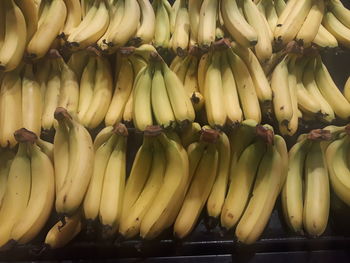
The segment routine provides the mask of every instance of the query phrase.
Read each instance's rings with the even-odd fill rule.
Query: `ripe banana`
[[[163,0],[155,0],[154,3],[156,4],[155,13],[155,26],[154,39],[153,44],[157,47],[168,48],[170,39],[171,32],[170,31],[170,19],[169,14],[166,8]]]
[[[344,92],[343,92],[346,99],[350,102],[350,77],[349,77],[344,87]]]
[[[187,50],[189,45],[190,33],[190,28],[189,13],[187,7],[186,1],[184,0],[179,0],[179,7],[177,11],[174,30],[172,37],[171,46],[173,51],[179,55],[184,55]]]
[[[48,51],[50,47],[60,32],[64,24],[67,14],[67,8],[63,0],[54,0],[49,2],[43,2],[44,5],[48,5],[47,15],[42,22],[28,44],[26,51],[28,55],[31,59],[38,59],[44,56]]]
[[[220,4],[221,4],[221,14],[223,18],[225,27],[234,39],[241,45],[248,47],[256,45],[258,41],[258,37],[257,33],[252,26],[249,25],[240,11],[237,4],[237,0],[222,0]]]
[[[55,170],[67,171],[62,176],[63,182],[58,185],[58,191],[56,194],[56,209],[58,213],[62,213],[66,215],[70,215],[74,214],[82,203],[90,181],[92,174],[94,154],[92,140],[90,135],[86,129],[68,114],[66,110],[62,108],[58,108],[55,112],[55,117],[59,123],[58,125],[62,128],[66,125],[68,129],[68,137],[65,136],[64,140],[68,140],[68,160],[64,157],[66,161],[62,162],[67,166],[58,168],[59,162],[56,162],[57,158],[62,157],[59,155],[54,157]],[[54,148],[58,147],[61,148],[61,146],[57,145],[58,140],[54,140]]]
[[[340,0],[330,0],[329,3],[328,9],[336,16],[339,21],[347,27],[350,28],[350,10],[345,7]]]
[[[243,150],[234,167],[234,171],[231,167],[231,180],[226,198],[222,209],[221,216],[221,225],[228,230],[235,226],[241,217],[248,202],[258,168],[261,160],[266,150],[266,147],[263,142],[259,141],[248,146]]]
[[[309,235],[314,237],[319,236],[324,232],[327,226],[329,213],[330,201],[330,197],[329,180],[326,161],[325,160],[323,151],[320,142],[314,142],[311,146],[307,154],[305,162],[305,195],[304,199],[303,222],[304,228]]]
[[[0,212],[0,221],[1,225],[0,230],[0,247],[4,246],[11,238],[11,232],[15,223],[22,218],[23,212],[27,206],[30,195],[31,181],[31,169],[30,158],[27,152],[27,143],[20,143],[17,153],[14,158],[10,167],[5,195],[4,194],[2,205]]]
[[[326,48],[333,48],[338,47],[338,42],[336,38],[321,24],[319,28],[319,30],[314,40],[313,39],[313,43],[321,47]]]
[[[67,15],[62,32],[63,36],[69,36],[72,30],[80,24],[82,17],[82,8],[79,0],[64,0],[65,4],[67,8]]]
[[[142,44],[147,43],[151,43],[152,40],[154,36],[155,30],[155,14],[153,8],[151,4],[148,0],[138,0],[138,3],[140,7],[141,13],[141,15],[140,24],[138,28],[135,36],[135,40],[137,40],[137,42]]]
[[[20,63],[22,59],[24,53],[27,37],[27,32],[25,18],[20,8],[15,4],[14,0],[3,0],[4,15],[5,26],[1,43],[0,48],[0,70],[5,71],[11,71],[15,69]]]
[[[11,150],[1,150],[0,155],[1,155],[0,164],[0,211],[2,206],[2,205],[6,191],[8,178],[10,168],[14,155]]]
[[[197,39],[199,45],[207,48],[211,46],[211,44],[215,41],[216,35],[217,14],[219,9],[219,1],[217,0],[203,0],[200,9],[198,25],[198,29],[197,35],[194,35],[196,40]],[[192,27],[191,29],[191,33],[192,35]],[[193,32],[193,34],[195,34],[195,32]],[[202,1],[197,1],[200,2]]]
[[[328,31],[335,37],[340,44],[348,48],[350,48],[350,27],[345,26],[332,12],[327,12],[324,16],[323,20],[323,24]]]
[[[32,37],[36,31],[38,26],[38,13],[39,9],[36,5],[34,0],[14,0],[17,5],[21,10],[24,16],[26,24],[27,38],[27,43]]]
[[[252,244],[259,238],[266,226],[270,217],[276,201],[281,189],[282,183],[283,183],[281,179],[283,170],[282,159],[276,147],[269,145],[268,144],[266,153],[263,158],[259,167],[251,198],[250,199],[246,209],[236,228],[235,234],[238,240],[239,241],[245,244]]]
[[[30,165],[31,181],[30,196],[26,207],[23,211],[21,217],[13,227],[11,234],[11,238],[20,244],[24,244],[27,243],[37,236],[47,221],[50,215],[54,202],[55,189],[54,188],[54,172],[53,165],[49,157],[41,151],[40,147],[35,144],[29,144]]]

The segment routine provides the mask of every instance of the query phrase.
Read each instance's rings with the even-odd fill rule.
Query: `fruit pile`
[[[349,188],[350,106],[350,77],[344,87],[339,90],[321,57],[323,50],[350,49],[350,11],[338,0],[178,0],[172,5],[166,0],[2,0],[0,7],[0,249],[30,242],[49,226],[44,243],[51,248],[63,247],[82,231],[109,240],[119,235],[126,239],[141,237],[148,240],[157,238],[167,229],[172,228],[175,238],[186,238],[196,226],[204,213],[213,225],[219,225],[243,243],[252,244],[259,239],[269,220],[277,199],[281,196],[284,217],[291,231],[313,237],[322,235],[328,223],[331,193],[350,206]],[[307,129],[305,124],[311,124],[319,129]]]

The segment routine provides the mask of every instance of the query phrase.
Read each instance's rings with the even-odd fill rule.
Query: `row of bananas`
[[[330,123],[337,117],[346,121],[350,116],[350,102],[348,92],[343,94],[338,88],[334,82],[329,72],[323,63],[319,55],[308,57],[289,54],[276,66],[271,76],[271,87],[274,95],[273,102],[274,114],[279,124],[279,130],[284,135],[294,135],[298,129],[299,117],[308,120],[313,120]]]

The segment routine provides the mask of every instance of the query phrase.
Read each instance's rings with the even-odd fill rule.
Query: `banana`
[[[348,48],[350,48],[350,27],[345,26],[332,12],[326,12],[323,19],[323,24],[328,31],[335,37],[340,44]]]
[[[237,162],[234,166],[235,169],[232,169],[232,161],[231,164],[231,180],[228,192],[224,202],[221,214],[221,225],[228,230],[235,226],[243,213],[249,198],[253,185],[255,178],[255,176],[259,166],[259,164],[266,150],[265,149],[266,147],[263,142],[259,141],[252,144],[248,146],[243,150],[241,155],[237,158]]]
[[[201,9],[203,2],[203,0],[189,0],[188,2],[189,18],[190,22],[191,34],[190,36],[193,41],[197,43],[198,41],[198,34],[200,26],[200,15]]]
[[[272,100],[272,92],[271,87],[265,74],[261,66],[259,61],[251,49],[243,47],[232,42],[231,44],[232,48],[236,54],[240,56],[240,57],[245,63],[249,70],[251,76],[253,80],[256,91],[258,97],[260,102],[264,105],[269,105]]]
[[[5,195],[4,194],[2,205],[0,212],[0,221],[1,225],[0,230],[0,247],[2,247],[10,240],[11,236],[11,232],[16,222],[21,219],[23,212],[27,206],[30,194],[31,182],[31,171],[30,158],[27,153],[27,143],[20,143],[18,150],[14,158],[10,167]]]
[[[33,72],[33,67],[29,64],[25,66],[22,81],[22,122],[23,122],[22,126],[27,129],[34,132],[35,134],[39,136],[41,131],[42,102],[41,93],[39,83],[35,79]]]
[[[63,60],[64,59],[59,59],[61,72],[61,83],[60,94],[57,106],[60,107],[66,108],[69,113],[73,114],[77,114],[79,101],[79,83],[77,77],[75,73]]]
[[[192,56],[186,56],[181,62],[172,69],[176,74],[182,83],[184,83],[185,82],[186,74],[190,66],[192,60]]]
[[[329,179],[328,175],[327,166],[321,146],[321,142],[314,142],[311,146],[307,154],[305,162],[305,195],[304,199],[303,222],[304,228],[310,236],[320,236],[325,230],[328,222],[330,199]]]
[[[271,82],[271,86],[273,93],[274,98],[273,100],[274,112],[279,124],[286,127],[291,120],[293,116],[293,110],[291,98],[290,93],[288,77],[288,57],[285,57],[276,67],[272,74]]]
[[[163,148],[158,141],[154,141],[153,145],[154,149],[151,166],[148,178],[146,182],[142,191],[133,205],[129,209],[128,213],[121,220],[119,231],[125,238],[131,238],[138,234],[140,230],[140,226],[143,218],[145,214],[149,208],[155,200],[156,195],[160,188],[163,182],[163,177],[166,166],[165,153]]]
[[[338,89],[326,67],[322,62],[320,57],[317,57],[317,64],[315,73],[317,85],[321,92],[323,96],[332,107],[336,115],[343,119],[349,118],[350,114],[350,105],[343,95]]]
[[[115,234],[117,229],[118,229],[121,218],[124,192],[125,187],[126,169],[126,153],[127,133],[127,129],[123,124],[118,130],[118,140],[110,156],[107,164],[103,181],[102,191],[100,204],[99,211],[99,217],[101,224],[106,228],[106,232],[102,233],[108,236]]]
[[[82,17],[82,8],[79,0],[64,0],[65,4],[67,8],[67,15],[62,32],[63,36],[69,36],[72,30],[80,24]]]
[[[314,72],[315,72],[316,62],[315,60],[311,60],[305,70],[303,76],[303,83],[306,89],[319,103],[321,108],[322,118],[324,120],[327,122],[331,122],[335,119],[335,115],[333,110],[332,108],[322,95],[317,85]]]
[[[277,14],[279,18],[282,14],[285,8],[286,8],[286,4],[285,0],[274,0],[274,2]],[[293,1],[287,5],[291,5],[297,1]],[[288,13],[290,12],[286,11],[284,16],[288,15]],[[278,21],[277,24],[278,26]]]
[[[105,118],[105,122],[106,126],[110,126],[120,122],[121,121],[125,106],[129,97],[132,92],[133,82],[134,78],[134,74],[133,67],[130,61],[126,58],[122,58],[120,72],[119,71],[114,92],[113,97]]]
[[[308,62],[308,59],[301,59],[297,61],[296,60],[294,67],[291,67],[290,71],[295,75],[297,80],[297,84],[296,88],[297,92],[298,104],[301,110],[308,113],[314,114],[319,114],[321,110],[321,106],[319,102],[304,86],[302,76],[303,78],[303,73]]]
[[[3,44],[5,37],[6,20],[5,10],[4,1],[1,1],[0,4],[0,51]]]
[[[5,18],[4,20],[5,24],[3,40],[0,46],[0,70],[5,71],[11,71],[15,69],[20,63],[22,59],[24,53],[26,42],[27,36],[27,32],[25,18],[22,12],[13,0],[5,0],[3,4],[4,9],[5,13]]]
[[[170,100],[168,96],[164,78],[162,72],[161,66],[158,62],[155,66],[155,69],[152,80],[151,94],[151,98],[152,108],[155,119],[158,124],[165,128],[171,126],[175,121],[175,117],[172,109]]]
[[[3,200],[6,192],[7,184],[8,179],[9,171],[14,155],[11,151],[7,150],[1,150],[0,155],[1,155],[0,164],[0,211],[1,209]]]
[[[172,50],[176,53],[180,55],[182,55],[187,51],[189,44],[190,32],[190,28],[189,13],[187,7],[186,1],[184,0],[179,0],[179,8],[177,12],[174,31],[172,35]]]
[[[133,121],[133,96],[131,93],[130,95],[125,106],[123,116],[123,122],[131,124]]]
[[[36,5],[34,0],[15,0],[16,5],[20,8],[24,16],[26,24],[27,38],[27,44],[36,31],[38,26],[38,19],[39,21],[38,13],[39,9]]]
[[[345,84],[344,88],[344,92],[343,92],[346,99],[350,102],[350,76]]]
[[[56,211],[68,215],[72,215],[79,207],[83,201],[86,192],[92,175],[94,153],[92,140],[90,135],[86,129],[69,115],[65,109],[61,108],[57,108],[55,112],[55,117],[58,121],[60,126],[67,125],[69,130],[69,136],[64,139],[68,141],[69,154],[68,155],[68,167],[63,167],[59,168],[68,170],[65,175],[64,180],[60,188],[58,189],[56,201]],[[57,166],[56,160],[59,156],[54,155],[55,166]],[[54,148],[59,146],[54,144]]]
[[[0,143],[1,147],[14,147],[17,143],[14,137],[13,133],[22,126],[22,86],[21,79],[19,75],[19,67],[17,70],[4,74],[3,79],[1,84],[0,101],[0,108],[1,106],[0,115]]]
[[[61,226],[61,221],[57,222],[49,231],[46,236],[45,241],[45,245],[52,249],[57,249],[65,246],[75,237],[80,233],[82,226],[81,217],[81,213],[82,212],[78,211],[71,217],[65,217],[64,221],[66,222],[64,226]]]
[[[31,181],[30,195],[27,206],[23,211],[20,220],[17,221],[11,232],[11,238],[20,244],[24,244],[27,243],[37,236],[47,221],[50,215],[54,202],[54,197],[55,193],[54,186],[54,171],[52,162],[46,154],[42,152],[40,148],[35,144],[29,145]]]
[[[139,72],[134,82],[133,93],[133,107],[132,111],[133,117],[133,121],[135,126],[138,130],[143,131],[149,126],[153,124],[152,110],[151,99],[152,75],[152,66],[147,66]]]
[[[328,9],[336,16],[338,20],[348,28],[350,28],[350,10],[345,7],[340,0],[330,0],[329,3]]]
[[[185,121],[193,122],[195,118],[195,112],[192,104],[190,99],[187,95],[182,83],[173,71],[164,63],[162,63],[162,70],[167,91],[176,120],[179,124]]]
[[[219,155],[218,165],[216,178],[207,201],[207,211],[209,216],[214,218],[218,218],[220,216],[225,199],[226,195],[227,188],[229,175],[230,162],[231,156],[230,143],[229,139],[225,133],[221,133],[218,140],[217,147]]]
[[[243,118],[243,113],[240,104],[235,79],[228,60],[226,56],[221,56],[221,76],[223,92],[223,98],[225,109],[226,109],[227,119],[229,123],[240,123]]]
[[[313,39],[313,43],[321,47],[326,48],[333,48],[338,47],[338,42],[336,38],[321,24],[319,28],[319,30],[314,40]]]
[[[93,44],[99,40],[103,35],[106,31],[108,27],[110,18],[109,19],[109,14],[108,9],[104,1],[98,1],[98,7],[96,12],[90,22],[83,29],[78,32],[74,32],[68,36],[67,41],[71,48],[77,48],[82,49],[87,47]]]
[[[112,98],[112,94],[113,84],[112,75],[109,61],[105,58],[101,57],[97,57],[96,65],[94,88],[92,98],[88,108],[86,112],[82,117],[81,122],[87,127],[91,129],[96,128],[104,119],[109,107]]]
[[[226,124],[227,116],[225,105],[222,101],[224,100],[223,83],[221,76],[221,67],[220,63],[221,57],[221,52],[215,52],[212,59],[211,63],[208,68],[206,75],[204,87],[205,105],[208,120],[209,124],[213,127],[222,127]]]
[[[60,72],[58,66],[57,60],[53,60],[51,69],[46,85],[45,89],[45,95],[43,108],[42,113],[42,128],[46,130],[48,130],[52,128],[55,122],[54,116],[54,112],[57,107],[58,103],[61,86],[61,79]]]
[[[168,6],[167,9],[170,19],[170,24],[171,34],[173,34],[175,29],[176,19],[178,13],[179,7],[180,9],[181,0],[176,0],[172,3],[174,4],[172,5],[170,10]],[[164,4],[168,2],[164,0],[163,2]]]
[[[187,68],[187,71],[186,71],[183,83],[186,90],[189,95],[191,95],[195,92],[199,92],[198,82],[197,77],[198,63],[199,61],[197,57],[191,57],[190,62]]]
[[[120,21],[120,25],[124,25],[119,27],[119,23],[115,25],[113,29],[111,29],[109,37],[106,40],[107,43],[112,46],[119,47],[125,45],[131,37],[133,37],[137,31],[137,28],[141,17],[141,13],[139,4],[138,4],[137,0],[129,0],[124,2],[124,11],[122,20]]]
[[[132,64],[134,73],[135,78],[139,72],[146,66],[148,65],[147,61],[140,55],[135,54],[131,56],[130,55],[129,59]]]
[[[138,3],[140,7],[141,13],[141,17],[140,24],[138,28],[135,36],[135,40],[139,43],[151,43],[155,33],[155,14],[151,3],[147,0],[138,0]]]
[[[167,164],[164,175],[164,181],[155,198],[156,202],[153,203],[145,215],[141,223],[140,232],[141,237],[148,239],[157,235],[161,228],[155,229],[155,227],[159,221],[162,221],[162,217],[166,211],[172,208],[171,203],[174,207],[175,203],[173,201],[178,197],[179,191],[183,193],[184,182],[187,182],[189,173],[188,166],[188,159],[185,153],[186,158],[185,159],[182,153],[180,147],[176,142],[169,139],[163,133],[158,136],[158,138],[165,150],[165,156]]]
[[[121,218],[125,218],[128,214],[132,206],[134,205],[142,191],[146,182],[149,177],[149,173],[151,170],[152,161],[153,157],[153,142],[154,138],[149,136],[144,135],[143,142],[141,146],[138,150],[132,166],[130,174],[127,180],[124,192],[122,216]]]
[[[157,47],[168,48],[170,39],[171,32],[170,31],[170,20],[169,13],[168,13],[163,0],[155,0],[156,5],[155,16],[155,26],[154,39],[153,44]]]
[[[252,119],[260,123],[261,119],[261,112],[258,98],[254,84],[252,78],[248,69],[246,65],[240,57],[231,50],[228,50],[229,63],[230,63],[232,71],[234,75],[242,109],[244,114],[244,119]]]
[[[53,145],[51,142],[48,142],[39,138],[38,138],[36,142],[36,144],[40,147],[41,151],[47,155],[53,164],[54,157],[53,156],[54,152]]]
[[[266,20],[266,19],[260,12],[256,5],[251,1],[242,1],[242,9],[243,7],[245,17],[250,25],[254,28],[258,36],[258,41],[254,48],[258,59],[262,63],[266,61],[271,57],[272,53],[272,38],[270,33],[270,29]]]
[[[93,96],[95,80],[96,75],[97,61],[95,57],[91,56],[88,60],[88,61],[85,68],[82,72],[80,83],[79,101],[78,106],[77,115],[80,120],[84,120],[83,119],[90,106]]]
[[[315,38],[319,31],[320,26],[322,21],[325,10],[325,4],[323,0],[313,0],[311,9],[305,20],[296,37],[296,39],[302,41],[303,45],[307,47],[311,45],[311,43]]]
[[[214,42],[216,37],[216,33],[217,15],[219,7],[219,1],[217,0],[203,0],[200,9],[199,17],[199,21],[197,31],[198,31],[196,37],[200,46],[206,47],[210,47],[213,42]],[[197,1],[200,2],[202,1]]]
[[[209,195],[217,173],[219,154],[215,144],[210,144],[202,156],[192,180],[181,209],[176,219],[174,226],[174,235],[180,238],[187,236],[191,231],[195,225],[203,207]]]
[[[208,52],[208,53],[203,54],[200,59],[198,65],[198,76],[197,74],[199,88],[199,92],[202,94],[204,94],[204,86],[206,75],[206,73],[210,64],[212,55],[212,52]]]
[[[240,45],[248,47],[256,45],[258,42],[258,37],[257,33],[252,26],[249,25],[240,11],[237,4],[237,0],[222,0],[220,4],[221,4],[220,9],[221,7],[221,14],[223,18],[225,27],[230,34]]]
[[[294,39],[297,35],[303,24],[310,11],[312,4],[313,0],[303,0],[301,1],[290,1],[287,5],[279,19],[278,24],[274,33],[274,37],[284,45],[288,43]],[[287,17],[284,17],[284,13],[287,13],[288,11]]]
[[[85,196],[83,206],[83,210],[85,219],[90,220],[95,220],[98,218],[102,192],[105,174],[109,159],[118,140],[118,136],[111,131],[110,133],[110,137],[105,140],[100,146],[96,147],[95,145],[96,139],[94,142],[95,151],[93,172],[86,195]]]
[[[336,140],[329,145],[326,151],[326,157],[330,179],[331,184],[334,191],[337,196],[344,202],[349,205],[350,204],[350,200],[348,192],[349,186],[349,179],[348,181],[349,173],[349,169],[347,164],[348,160],[348,156],[349,142],[348,136],[346,136],[342,139]]]
[[[274,1],[270,0],[266,0],[268,1],[260,1],[257,5],[261,13],[265,16],[270,28],[271,32],[271,33],[275,30],[277,23],[278,19],[278,15],[276,10]]]
[[[270,217],[281,188],[282,183],[281,177],[283,170],[282,159],[276,147],[269,145],[259,167],[251,198],[250,199],[246,209],[236,228],[235,234],[238,240],[239,241],[245,244],[252,244],[258,239],[264,230]]]
[[[33,59],[37,59],[43,57],[48,51],[51,45],[60,32],[60,31],[64,25],[65,20],[67,15],[67,9],[65,4],[63,0],[54,0],[48,4],[48,11],[47,15],[39,26],[37,30],[29,42],[26,51],[29,57]]]
[[[310,142],[306,140],[302,140],[294,145],[289,152],[289,157],[288,172],[285,184],[284,184],[281,195],[282,205],[284,217],[290,229],[296,233],[302,233],[303,229],[303,185],[304,165]]]

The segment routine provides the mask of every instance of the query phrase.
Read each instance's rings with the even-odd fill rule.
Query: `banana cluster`
[[[288,165],[288,154],[286,144],[283,138],[278,135],[274,135],[272,127],[267,125],[259,126],[255,120],[247,120],[230,135],[231,152],[230,175],[229,173],[230,182],[225,200],[222,208],[221,217],[221,225],[228,230],[235,227],[235,235],[240,242],[247,244],[252,244],[258,239],[266,227],[276,201],[284,184]]]
[[[289,54],[276,66],[271,77],[271,86],[274,96],[273,102],[274,114],[279,124],[280,132],[284,135],[292,135],[296,133],[298,129],[299,118],[306,120],[317,120],[327,123],[331,123],[337,117],[346,120],[350,117],[350,103],[337,87],[332,78],[328,70],[322,61],[319,55],[312,57],[300,56]]]
[[[286,181],[282,191],[282,206],[285,219],[290,229],[294,232],[301,234],[305,232],[309,235],[315,237],[322,235],[326,228],[328,223],[330,203],[330,186],[343,201],[348,202],[346,191],[347,184],[345,180],[348,169],[346,148],[347,150],[347,126],[328,126],[320,130],[314,130],[307,134],[299,135],[297,143],[289,150],[289,160],[288,171]]]
[[[53,147],[50,143],[42,141],[35,134],[23,128],[15,132],[15,137],[19,144],[16,155],[8,150],[1,150],[1,163],[0,174],[1,178],[0,203],[0,220],[1,224],[0,231],[0,246],[3,247],[11,243],[26,244],[35,238],[44,227],[51,213],[55,198],[55,181],[52,154]]]

